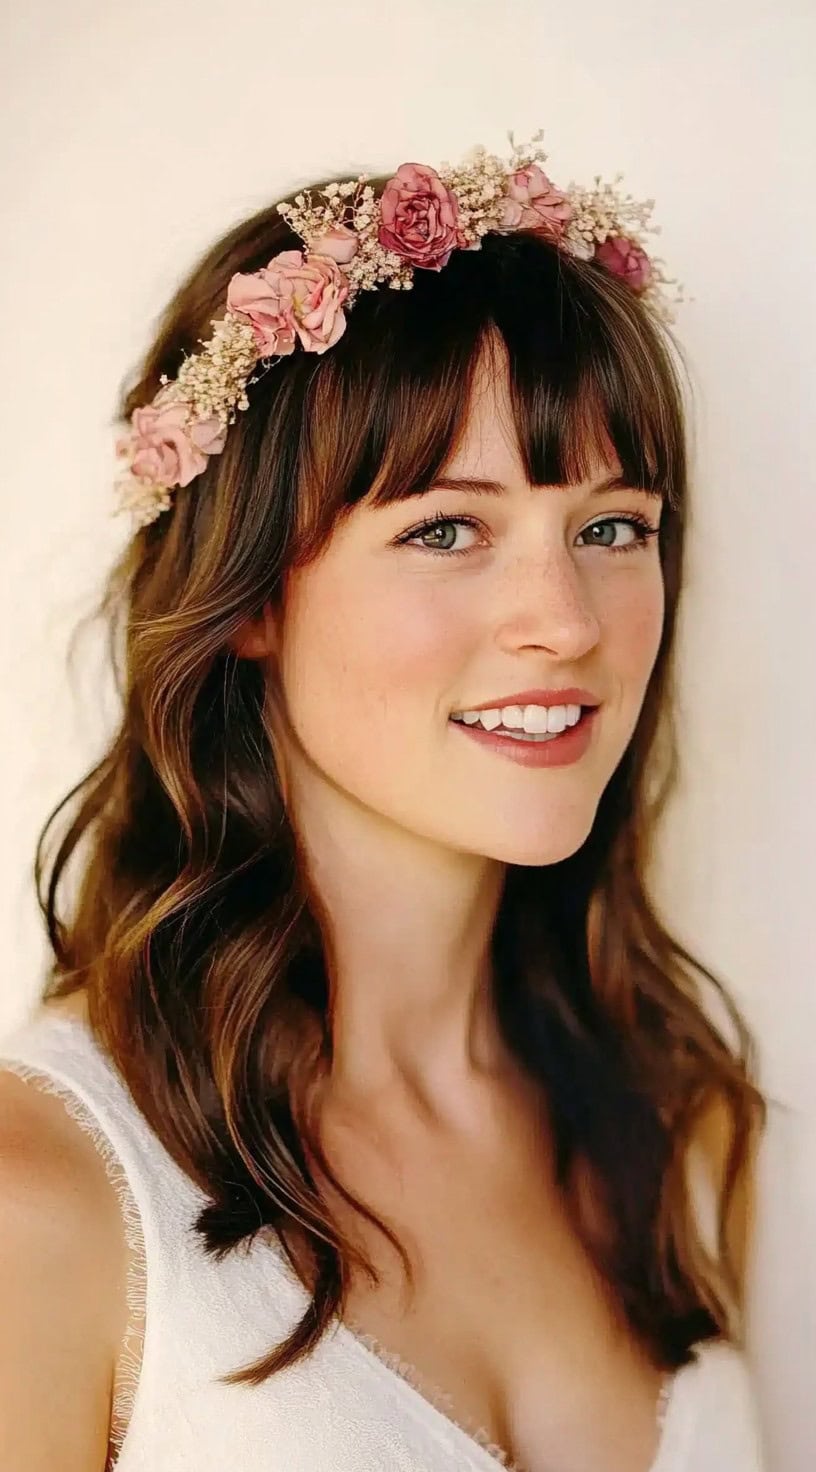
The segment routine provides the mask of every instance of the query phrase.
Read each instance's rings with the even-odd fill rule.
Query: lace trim
[[[393,1372],[412,1386],[420,1395],[437,1409],[510,1472],[525,1472],[524,1468],[512,1460],[508,1451],[492,1441],[487,1431],[479,1425],[470,1421],[457,1411],[452,1395],[424,1377],[416,1367],[385,1347],[372,1335],[360,1329],[348,1320],[343,1320],[344,1325],[355,1340],[369,1350]]]
[[[488,1432],[476,1423],[470,1421],[457,1411],[452,1395],[426,1379],[416,1367],[385,1347],[372,1335],[362,1330],[351,1321],[343,1319],[342,1323],[352,1337],[369,1350],[393,1372],[412,1386],[426,1400],[437,1409],[509,1472],[529,1472],[526,1468],[512,1459],[508,1451],[491,1440]],[[669,1404],[677,1374],[669,1370],[663,1376],[656,1401],[655,1412],[656,1424],[661,1441]],[[656,1467],[661,1448],[659,1441],[651,1469]]]
[[[458,1428],[508,1472],[530,1472],[527,1468],[514,1461],[508,1451],[494,1442],[485,1428],[470,1420],[457,1410],[452,1395],[425,1377],[417,1367],[389,1349],[349,1317],[335,1316],[336,1332],[346,1335],[350,1342],[369,1352],[389,1370],[412,1387],[418,1395]],[[664,1429],[668,1411],[681,1370],[664,1372],[655,1402],[655,1422],[658,1433],[657,1447],[648,1472],[657,1472],[665,1457],[665,1440]],[[302,1297],[306,1297],[306,1290],[282,1249],[276,1231],[270,1227],[265,1234],[268,1246],[287,1280]]]
[[[140,1214],[123,1167],[110,1141],[90,1109],[68,1086],[57,1081],[44,1070],[11,1059],[1,1058],[0,1068],[11,1072],[48,1094],[60,1099],[69,1115],[91,1139],[103,1161],[107,1176],[116,1192],[122,1214],[126,1242],[129,1249],[126,1282],[128,1321],[116,1364],[111,1421],[111,1451],[105,1472],[113,1472],[135,1404],[143,1356],[147,1279],[145,1247]]]

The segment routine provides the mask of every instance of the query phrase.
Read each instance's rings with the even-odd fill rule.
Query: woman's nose
[[[599,638],[600,623],[592,598],[592,589],[568,550],[564,548],[538,555],[521,557],[508,570],[497,593],[495,609],[497,638],[503,648],[516,648],[532,644],[551,649],[561,657],[575,659],[592,648]]]

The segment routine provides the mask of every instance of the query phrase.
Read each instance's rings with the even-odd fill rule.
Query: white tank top
[[[208,1199],[174,1162],[137,1109],[123,1081],[83,1020],[42,1010],[0,1039],[0,1065],[62,1099],[71,1116],[93,1138],[119,1197],[132,1256],[127,1290],[130,1319],[114,1396],[111,1472],[309,1472],[506,1472],[509,1457],[482,1432],[457,1419],[445,1395],[424,1383],[415,1370],[337,1319],[311,1356],[257,1386],[221,1384],[220,1377],[257,1359],[288,1334],[300,1318],[309,1298],[270,1231],[218,1262],[208,1258],[191,1225]],[[697,1345],[697,1359],[668,1379],[660,1410],[660,1441],[652,1472],[765,1472],[749,1369],[741,1353],[721,1340]]]

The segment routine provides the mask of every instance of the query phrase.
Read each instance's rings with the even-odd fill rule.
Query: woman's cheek
[[[603,641],[614,666],[611,672],[635,677],[651,671],[659,649],[665,611],[665,593],[661,570],[655,557],[653,564],[642,570],[644,575],[631,579],[609,577],[601,594],[602,602],[601,625]]]
[[[285,627],[283,674],[292,725],[305,746],[324,745],[323,732],[330,714],[332,739],[336,746],[365,739],[364,731],[404,722],[409,715],[425,708],[431,715],[456,681],[459,641],[449,598],[420,578],[397,583],[368,575],[333,577],[325,566],[310,577],[308,569],[291,588]]]
[[[395,590],[371,613],[369,638],[366,649],[366,663],[380,690],[396,698],[416,695],[423,703],[444,697],[451,683],[461,677],[462,658],[468,643],[468,628],[474,620],[464,618],[450,590],[418,581]]]

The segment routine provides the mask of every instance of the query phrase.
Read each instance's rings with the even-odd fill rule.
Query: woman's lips
[[[583,711],[578,723],[546,741],[525,741],[497,731],[487,731],[478,723],[468,725],[463,722],[449,720],[449,724],[456,728],[486,751],[494,752],[522,766],[542,767],[570,765],[584,755],[590,745],[599,716],[599,706]]]

